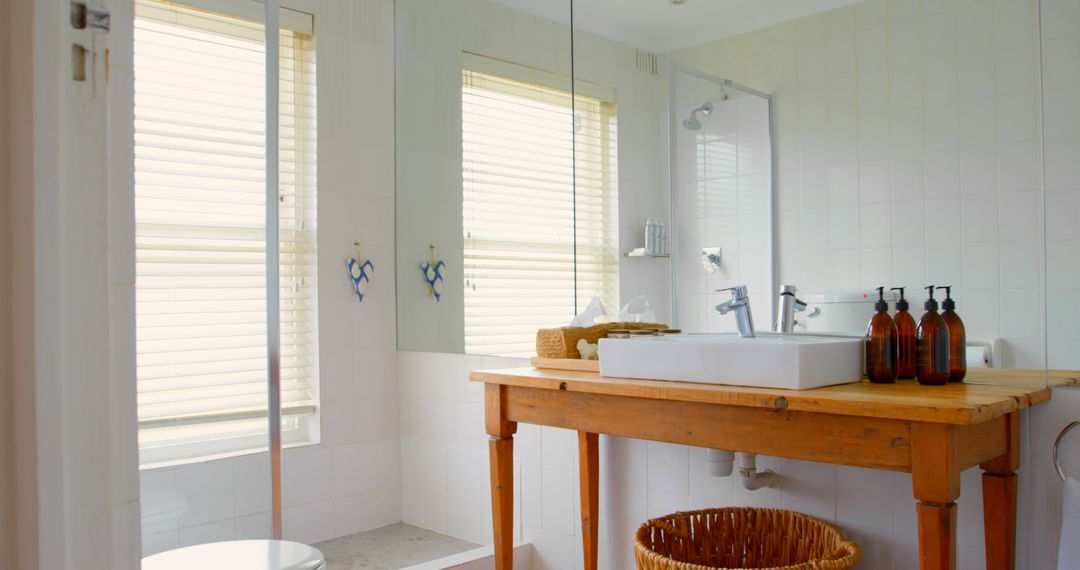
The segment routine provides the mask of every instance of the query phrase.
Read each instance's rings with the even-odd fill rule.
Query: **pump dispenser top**
[[[928,298],[924,305],[924,309],[927,311],[938,311],[938,302],[934,298],[934,291],[936,287],[934,285],[930,285],[923,288],[928,291]]]
[[[900,298],[896,303],[896,311],[907,311],[909,308],[909,302],[905,298],[905,291],[906,287],[895,287],[890,289],[892,291],[899,291]]]
[[[955,302],[951,296],[951,292],[952,286],[937,286],[934,288],[941,290],[941,289],[945,290],[946,296],[942,303],[942,309],[947,310],[955,310]]]
[[[875,288],[877,289],[879,296],[879,298],[875,304],[875,311],[888,311],[888,303],[884,297],[884,287]]]

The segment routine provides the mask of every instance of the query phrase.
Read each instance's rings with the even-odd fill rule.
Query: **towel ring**
[[[1060,478],[1064,481],[1065,477],[1064,473],[1059,463],[1058,456],[1059,444],[1068,432],[1075,427],[1080,426],[1080,421],[1074,421],[1069,424],[1060,432],[1055,440],[1052,451],[1054,466]]]

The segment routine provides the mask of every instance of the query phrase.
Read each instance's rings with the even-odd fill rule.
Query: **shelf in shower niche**
[[[627,257],[642,257],[665,258],[670,258],[672,254],[666,253],[650,253],[645,250],[645,248],[636,248],[626,252],[625,255]]]

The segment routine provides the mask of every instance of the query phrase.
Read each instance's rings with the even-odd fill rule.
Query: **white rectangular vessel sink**
[[[625,339],[601,339],[599,343],[600,371],[602,376],[625,378],[694,382],[768,388],[807,389],[859,381],[862,377],[863,339],[847,337],[791,334],[759,333],[755,338],[743,338],[733,334],[676,335]]]

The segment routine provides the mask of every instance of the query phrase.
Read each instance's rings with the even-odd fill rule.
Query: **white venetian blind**
[[[575,315],[575,295],[581,310],[593,294],[600,295],[607,307],[616,307],[618,290],[615,163],[615,107],[613,102],[578,94],[576,119],[572,118],[571,92],[529,79],[546,78],[544,73],[470,55],[465,62],[486,70],[463,69],[462,106],[463,148],[463,192],[465,349],[467,353],[523,355],[534,354],[536,329],[565,325]],[[577,135],[577,203],[574,190],[574,131]],[[577,264],[575,260],[574,220],[577,224]]]
[[[200,8],[147,0],[137,0],[134,41],[135,113],[136,318],[139,441],[143,464],[265,447],[267,401],[265,255],[265,96],[263,33],[261,24]],[[317,370],[316,325],[315,82],[314,45],[311,36],[283,29],[280,35],[280,169],[282,401],[286,442],[306,439],[306,414],[314,413]]]

